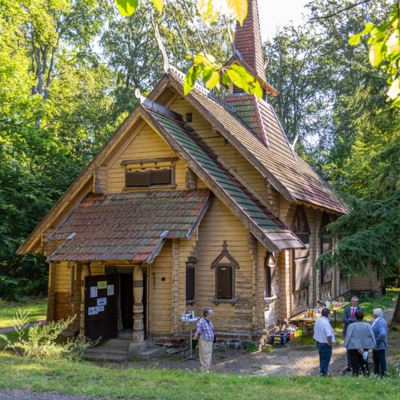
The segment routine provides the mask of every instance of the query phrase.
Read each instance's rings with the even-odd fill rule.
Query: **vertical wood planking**
[[[54,298],[55,291],[56,269],[56,265],[54,262],[50,262],[49,265],[49,272],[48,293],[48,301],[47,318],[47,322],[51,322],[54,321],[54,307],[55,303]]]

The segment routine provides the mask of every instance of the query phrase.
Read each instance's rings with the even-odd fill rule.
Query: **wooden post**
[[[133,293],[134,297],[133,314],[134,314],[133,341],[136,343],[142,343],[144,340],[144,326],[143,321],[144,317],[143,294],[143,273],[141,265],[135,265],[133,275]]]
[[[54,320],[55,300],[54,302],[55,291],[55,287],[56,267],[56,263],[50,261],[49,266],[49,272],[48,293],[48,301],[47,318],[47,322],[53,322]]]
[[[81,278],[81,308],[80,329],[80,334],[79,336],[82,340],[85,336],[85,278],[86,276],[90,276],[90,263],[86,263],[82,265]]]

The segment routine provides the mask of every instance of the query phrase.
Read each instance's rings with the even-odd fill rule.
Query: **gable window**
[[[165,157],[163,158],[128,160],[126,160],[121,162],[121,166],[125,166],[125,187],[121,190],[134,190],[150,188],[176,188],[175,179],[175,168],[178,157]]]
[[[211,266],[211,269],[215,269],[215,296],[213,300],[217,305],[220,302],[230,302],[235,303],[235,270],[240,268],[237,262],[227,249],[228,245],[225,240],[222,246],[224,250],[221,253],[214,261]]]
[[[310,229],[308,224],[304,207],[300,204],[297,208],[291,228],[293,232],[302,242],[306,247],[303,249],[297,249],[293,250],[293,291],[298,291],[307,287],[310,285],[310,258],[309,260],[310,252]]]
[[[275,259],[273,253],[268,253],[265,262],[264,273],[265,271],[264,297],[269,298],[273,297],[276,293],[275,292],[275,287],[276,283],[275,276],[276,266]]]
[[[188,264],[186,267],[186,300],[187,302],[196,300],[195,299],[195,266],[192,264]]]
[[[330,222],[329,215],[325,212],[324,212],[321,225],[320,232],[320,254],[327,252],[333,248],[333,238],[328,236],[328,232],[326,228]],[[322,262],[320,275],[321,277],[321,284],[327,283],[332,281],[332,270],[328,270],[328,265]]]

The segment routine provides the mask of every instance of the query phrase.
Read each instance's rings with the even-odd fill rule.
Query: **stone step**
[[[126,355],[117,355],[98,353],[87,353],[85,352],[82,357],[90,361],[101,361],[118,362],[122,362],[128,359]]]
[[[99,345],[116,346],[121,347],[126,347],[128,350],[129,344],[133,342],[132,338],[128,339],[129,338],[119,338],[117,339],[111,339],[103,342]]]
[[[86,350],[84,354],[88,353],[93,354],[102,354],[119,355],[123,355],[127,356],[127,347],[123,346],[116,346],[102,345],[104,346],[99,346],[91,347]]]
[[[140,356],[139,354],[140,359],[147,361],[151,359],[159,356],[163,354],[164,354],[164,349],[161,347],[150,347],[152,348],[148,348],[145,350],[140,352]]]

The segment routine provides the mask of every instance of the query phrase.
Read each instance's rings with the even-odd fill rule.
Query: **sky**
[[[296,25],[300,25],[302,22],[302,14],[304,6],[312,0],[258,0],[262,38],[263,42],[273,37],[277,27],[283,27],[291,21]],[[216,0],[216,5],[221,6],[224,10],[225,0]]]

